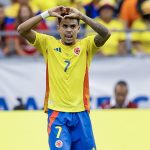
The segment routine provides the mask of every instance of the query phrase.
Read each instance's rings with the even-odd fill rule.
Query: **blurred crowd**
[[[16,31],[17,26],[31,17],[39,14],[44,11],[59,5],[74,7],[81,11],[83,13],[101,23],[105,25],[112,33],[111,37],[105,45],[100,48],[98,55],[103,56],[123,56],[130,55],[141,56],[150,55],[150,0],[83,0],[22,0],[12,0],[2,1],[0,0],[0,57],[8,57],[13,55],[28,56],[38,56],[40,55],[35,48],[28,44],[29,43],[19,36]],[[35,25],[35,30],[39,30],[42,32],[53,35],[57,38],[59,38],[57,31],[57,22],[56,18],[49,18],[42,21],[36,27]],[[88,35],[94,34],[91,28],[85,24],[81,20],[81,31],[78,36],[81,38]]]

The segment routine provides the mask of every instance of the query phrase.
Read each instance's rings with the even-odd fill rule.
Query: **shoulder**
[[[81,41],[81,44],[83,41],[85,45],[86,42],[86,44],[90,44],[93,40],[94,42],[95,35],[91,35],[87,36],[79,41]]]
[[[36,35],[36,37],[45,38],[43,39],[52,40],[56,40],[56,38],[50,35],[41,33],[39,32],[34,31]]]
[[[127,108],[137,108],[138,107],[136,103],[130,101],[127,106]]]
[[[112,20],[112,24],[114,24],[114,26],[120,27],[124,27],[124,23],[123,20],[119,19],[120,18],[116,18]]]

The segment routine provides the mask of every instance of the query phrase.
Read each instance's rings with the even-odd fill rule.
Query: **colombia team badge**
[[[79,55],[80,53],[80,49],[81,48],[78,47],[74,48],[74,53],[75,55]]]
[[[61,140],[57,140],[55,143],[55,145],[57,148],[61,148],[63,146],[63,142]]]

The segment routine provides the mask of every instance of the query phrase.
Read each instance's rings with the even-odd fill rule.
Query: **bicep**
[[[94,41],[96,46],[99,47],[103,45],[104,45],[104,44],[109,38],[111,34],[110,33],[108,34],[104,37],[103,37],[98,34],[95,36]]]
[[[36,38],[36,34],[34,30],[29,30],[31,31],[26,32],[26,34],[21,35],[28,41],[33,44],[34,43]]]

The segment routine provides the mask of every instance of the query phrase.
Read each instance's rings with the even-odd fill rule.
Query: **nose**
[[[66,31],[71,32],[72,31],[71,27],[68,27],[66,30]]]

